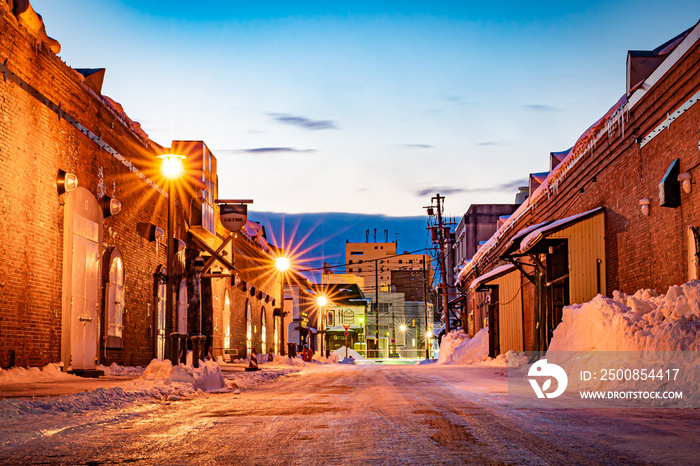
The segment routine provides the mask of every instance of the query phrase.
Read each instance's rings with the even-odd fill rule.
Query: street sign
[[[343,324],[343,326],[346,332],[346,336],[347,334],[348,329],[349,331],[350,324]]]
[[[395,344],[395,339],[392,338],[391,341],[392,344]]]
[[[348,330],[347,332],[346,330],[344,333],[344,337],[345,335],[347,337],[349,334]]]

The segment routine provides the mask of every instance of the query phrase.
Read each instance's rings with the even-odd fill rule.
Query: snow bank
[[[554,331],[552,340],[549,347],[549,351],[698,351],[700,347],[700,281],[693,280],[680,286],[671,286],[665,295],[659,295],[653,290],[640,290],[631,296],[615,291],[612,299],[599,295],[590,302],[564,307],[562,321]]]
[[[113,362],[110,366],[98,365],[96,369],[104,371],[104,376],[139,376],[143,374],[145,368],[138,366],[133,367],[125,366],[121,366]]]
[[[347,350],[347,356],[348,358],[359,359],[364,359],[364,357],[358,352],[353,349],[349,348]],[[332,353],[336,354],[339,358],[345,358],[346,356],[346,347],[344,346],[340,348],[332,352]]]
[[[339,364],[339,359],[338,355],[332,352],[330,353],[328,358],[320,354],[320,352],[316,352],[313,356],[312,361],[316,363],[325,364]]]
[[[212,361],[200,362],[199,368],[195,368],[191,365],[183,365],[173,366],[169,360],[162,361],[154,359],[144,371],[140,379],[151,381],[163,380],[164,384],[169,385],[175,382],[191,384],[194,390],[200,389],[207,392],[219,391],[226,388],[221,370],[216,362]]]
[[[39,382],[63,380],[76,380],[80,377],[62,372],[59,364],[51,363],[42,368],[36,367],[25,368],[17,367],[4,370],[0,368],[0,384],[19,383]]]
[[[471,364],[483,361],[488,357],[488,328],[480,329],[471,340],[463,330],[455,330],[444,336],[441,341],[439,355],[437,364]]]
[[[176,387],[163,385],[159,386],[143,386],[133,390],[126,390],[121,387],[103,388],[71,395],[31,398],[33,399],[13,398],[0,399],[0,421],[10,420],[22,416],[57,414],[75,414],[98,410],[115,409],[146,402],[172,400],[195,395],[195,391],[189,386],[183,384]]]
[[[529,358],[523,354],[512,350],[495,358],[488,357],[489,344],[488,340],[488,327],[480,330],[470,339],[466,333],[462,330],[453,331],[443,337],[441,342],[438,360],[436,364],[468,365],[475,364],[498,367],[519,367],[529,362]]]
[[[292,358],[285,356],[279,355],[275,355],[275,356],[272,362],[273,364],[293,366],[300,367],[305,367],[306,363],[300,358]]]

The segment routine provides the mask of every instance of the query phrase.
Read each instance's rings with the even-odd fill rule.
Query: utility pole
[[[431,198],[431,205],[426,208],[430,217],[437,216],[437,226],[433,224],[429,227],[433,232],[432,238],[433,242],[438,244],[439,263],[441,275],[441,282],[439,286],[442,291],[443,314],[445,323],[445,332],[449,334],[450,330],[447,287],[446,282],[447,278],[445,260],[445,227],[442,216],[443,204],[444,196],[437,195]]]
[[[375,319],[376,323],[375,340],[375,345],[377,352],[377,357],[379,357],[379,290],[378,267],[378,259],[375,259],[375,307]]]
[[[423,281],[424,301],[424,305],[425,339],[425,345],[426,359],[429,359],[429,354],[428,337],[427,339],[428,332],[428,328],[427,295],[427,288],[426,265],[426,255],[423,255]]]
[[[443,309],[445,321],[445,330],[446,334],[450,332],[448,301],[446,281],[447,278],[444,253],[445,241],[445,234],[442,216],[442,207],[441,200],[445,198],[438,194],[435,198],[437,203],[438,230],[439,252],[440,256],[441,278],[441,286],[443,294]]]

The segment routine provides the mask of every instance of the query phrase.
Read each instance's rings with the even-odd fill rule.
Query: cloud
[[[423,197],[435,193],[439,193],[443,195],[490,192],[516,192],[520,186],[528,186],[528,179],[519,179],[493,186],[473,188],[466,187],[462,188],[456,187],[434,187],[423,189],[416,191],[416,196]]]
[[[530,110],[546,112],[558,111],[561,110],[557,107],[549,105],[543,104],[527,104],[529,105],[524,105],[523,107]]]
[[[338,127],[334,121],[330,120],[313,120],[300,116],[282,113],[271,113],[270,116],[275,120],[282,123],[303,128],[305,129],[312,130],[338,129]]]
[[[238,149],[228,149],[218,150],[214,153],[227,154],[238,154],[242,153],[247,154],[269,154],[292,153],[306,153],[315,152],[315,149],[298,149],[290,147],[258,147],[260,148]]]
[[[401,147],[416,149],[429,149],[434,147],[433,145],[425,144],[401,144]]]
[[[502,143],[495,141],[486,141],[482,142],[478,142],[474,144],[477,146],[493,146],[502,144]]]

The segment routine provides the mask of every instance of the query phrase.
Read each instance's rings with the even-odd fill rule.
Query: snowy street
[[[507,381],[502,368],[471,366],[311,365],[271,381],[263,381],[241,389],[241,393],[200,393],[174,401],[150,402],[70,414],[52,411],[39,415],[30,414],[11,417],[0,426],[0,463],[15,464],[59,463],[76,464],[113,464],[139,462],[150,464],[423,464],[499,463],[520,464],[640,464],[644,463],[687,464],[696,463],[700,414],[697,410],[512,410],[507,407]]]

